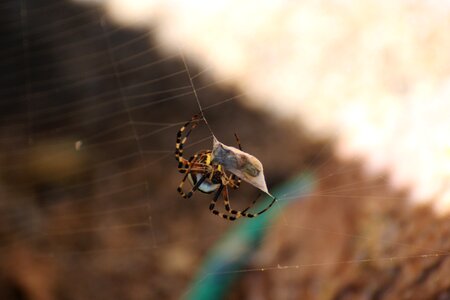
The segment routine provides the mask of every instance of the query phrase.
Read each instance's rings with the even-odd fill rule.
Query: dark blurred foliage
[[[2,48],[0,52],[0,177],[0,244],[1,250],[0,299],[167,299],[179,297],[196,271],[205,253],[230,224],[210,214],[208,210],[209,196],[200,195],[186,201],[179,197],[175,190],[181,178],[172,155],[178,123],[188,120],[198,111],[180,56],[165,55],[153,40],[150,32],[124,28],[110,22],[99,8],[55,0],[49,1],[11,0],[0,3],[0,11]],[[308,164],[319,163],[328,151],[317,152],[318,146],[308,142],[292,122],[275,119],[262,112],[250,110],[239,103],[246,100],[241,97],[206,110],[206,115],[217,136],[226,143],[233,144],[233,133],[238,132],[245,150],[255,155],[264,162],[268,184],[272,186],[296,173]],[[195,79],[199,88],[199,95],[204,108],[239,94],[234,91],[221,89],[212,78],[202,75]],[[251,201],[258,195],[254,188],[245,188],[230,195],[235,203]],[[192,135],[192,143],[207,136],[207,131],[201,128]],[[211,140],[196,145],[187,152],[210,147]],[[143,122],[169,123],[166,128]],[[82,142],[79,152],[75,147],[77,140]],[[202,70],[191,67],[194,74]]]

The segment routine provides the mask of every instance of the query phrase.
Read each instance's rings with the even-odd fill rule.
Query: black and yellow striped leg
[[[198,154],[196,154],[193,156],[188,160],[181,158],[184,160],[179,162],[178,168],[178,172],[187,174],[191,171],[192,167],[197,160],[198,156]]]
[[[241,213],[244,217],[253,218],[261,214],[262,214],[272,207],[277,200],[276,196],[275,198],[274,196],[273,199],[271,203],[265,208],[262,210],[258,212],[253,214],[251,213],[247,213],[244,211]],[[253,201],[251,207],[257,202],[257,199]]]
[[[225,185],[221,184],[214,197],[210,204],[209,208],[212,213],[221,217],[227,220],[232,221],[236,220],[237,217],[235,216],[230,216],[222,213],[215,209],[215,206],[220,195],[221,195]]]
[[[202,176],[188,193],[184,193],[183,188],[184,182],[186,181],[188,174],[187,172],[185,176],[184,176],[182,181],[177,189],[177,190],[183,198],[187,199],[191,197],[193,194],[199,187],[204,181],[206,178],[206,176],[204,175]]]
[[[225,209],[228,213],[236,216],[236,218],[238,218],[244,215],[249,208],[250,210],[250,206],[243,210],[244,211],[239,211],[232,209],[229,200],[229,194],[227,186],[225,186],[224,189],[224,198],[223,196],[224,201],[224,205]]]
[[[218,215],[220,216],[220,212],[214,208],[217,202],[218,198],[220,195],[224,187],[222,184],[221,184],[214,196],[214,197],[211,202],[209,206],[209,209],[213,214]]]
[[[191,121],[187,122],[184,126],[183,125],[177,133],[176,141],[175,158],[177,160],[179,169],[186,165],[187,164],[187,160],[183,158],[183,146],[187,140],[187,139],[194,128],[197,126],[199,118],[198,116],[194,116]],[[192,124],[191,127],[183,138],[182,137],[183,133],[190,124]]]
[[[214,197],[210,204],[209,208],[212,213],[230,221],[233,221],[241,217],[242,217],[242,213],[238,212],[231,209],[229,204],[227,187],[222,184],[221,184]],[[215,209],[215,206],[219,197],[222,193],[223,194],[225,206],[226,206],[226,210],[228,208],[231,215],[224,214]],[[248,208],[244,210],[245,212]],[[231,213],[236,212],[236,214]]]

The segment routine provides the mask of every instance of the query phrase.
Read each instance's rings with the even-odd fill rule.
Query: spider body
[[[261,211],[254,214],[246,212],[255,204],[256,200],[248,207],[241,211],[235,210],[231,208],[229,200],[228,188],[239,189],[242,180],[234,174],[226,171],[225,165],[235,166],[237,163],[232,159],[237,160],[228,151],[234,149],[243,153],[239,140],[236,135],[236,139],[239,149],[223,145],[229,148],[224,150],[227,156],[215,156],[212,150],[202,150],[196,153],[188,160],[183,157],[183,147],[187,140],[191,132],[198,124],[201,118],[195,115],[191,121],[187,122],[177,133],[175,157],[178,163],[178,168],[179,172],[185,174],[177,190],[181,196],[186,199],[191,197],[196,190],[209,194],[215,193],[213,198],[209,206],[210,211],[214,214],[231,221],[241,217],[245,217],[252,218],[268,210],[274,203],[277,199],[273,198],[271,204]],[[218,198],[222,195],[226,213],[222,213],[215,208]],[[185,193],[183,187],[187,179],[193,187],[189,192]],[[187,128],[189,128],[184,136],[183,135]],[[249,168],[246,164],[244,167]]]
[[[219,171],[213,171],[204,180],[198,187],[198,190],[204,193],[209,194],[213,193],[213,192],[218,190],[222,181],[221,180],[222,173]],[[202,173],[195,173],[190,172],[189,174],[188,172],[188,179],[192,186],[194,186],[202,179],[203,175]],[[206,151],[205,156],[206,157],[209,162],[210,160],[210,155],[211,155],[209,151]]]
[[[204,193],[209,194],[213,193],[215,191],[220,187],[220,182],[217,182],[217,180],[212,180],[206,179],[198,186],[198,190]],[[201,180],[202,176],[203,175],[199,174],[194,175],[190,174],[189,173],[188,178],[192,186],[195,186],[198,181]]]

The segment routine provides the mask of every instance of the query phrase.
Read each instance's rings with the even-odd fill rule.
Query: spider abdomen
[[[207,178],[202,182],[198,188],[199,191],[209,194],[215,191],[220,187],[220,183],[215,183],[213,177],[213,182]],[[203,175],[202,174],[198,174],[192,175],[191,173],[187,176],[189,180],[193,187],[200,179],[201,179]]]

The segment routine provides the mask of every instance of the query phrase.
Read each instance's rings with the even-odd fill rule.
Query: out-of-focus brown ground
[[[235,290],[233,299],[450,299],[450,263],[448,257],[450,220],[446,218],[438,219],[428,208],[414,209],[407,206],[401,194],[388,191],[383,178],[368,180],[358,171],[358,165],[348,165],[330,160],[318,173],[323,178],[317,190],[304,201],[292,205],[271,231],[255,260],[249,267],[280,266],[279,270],[245,273]]]
[[[100,80],[95,77],[114,74],[108,51],[105,29],[100,26],[101,12],[69,4],[38,11],[40,5],[56,5],[53,1],[38,3],[24,0],[28,14],[25,22],[20,17],[20,4],[10,1],[2,13],[3,19],[12,21],[4,29],[3,41],[11,50],[2,52],[2,100],[0,140],[1,179],[0,190],[0,299],[177,299],[183,294],[207,252],[231,224],[210,214],[208,210],[209,196],[199,195],[189,200],[182,200],[175,191],[181,178],[172,155],[178,124],[145,139],[144,135],[159,128],[146,125],[131,126],[115,76]],[[268,265],[303,266],[298,269],[244,273],[229,296],[239,299],[407,299],[448,299],[449,283],[447,256],[402,258],[406,256],[446,252],[449,246],[447,241],[448,221],[436,219],[428,210],[411,210],[405,206],[402,196],[389,192],[383,181],[366,180],[359,172],[360,166],[333,161],[329,144],[319,145],[305,139],[295,125],[243,107],[236,101],[230,101],[206,112],[217,136],[228,144],[233,144],[233,133],[238,132],[245,149],[263,160],[269,186],[280,183],[307,167],[315,171],[320,184],[315,193],[302,203],[294,203],[271,230],[249,267]],[[187,120],[198,110],[191,94],[132,111],[131,121],[176,123]],[[132,107],[179,95],[179,90],[132,100],[133,96],[185,86],[188,82],[186,74],[124,92],[126,103]],[[122,88],[169,75],[184,68],[178,57],[121,77]],[[113,61],[120,61],[154,47],[145,37],[128,46],[114,51]],[[236,95],[215,85],[198,92],[205,107]],[[122,72],[165,58],[156,51],[117,65]],[[123,29],[110,36],[111,45],[122,45],[146,33]],[[253,189],[244,187],[231,195],[234,203],[241,203],[257,196]],[[91,78],[74,89],[55,91],[82,78]],[[206,130],[202,127],[192,135],[192,142],[207,136]],[[195,81],[200,87],[211,83],[212,79],[202,76]],[[71,104],[63,110],[36,113],[41,110]],[[62,26],[60,21],[90,11]],[[44,32],[29,29],[54,23]],[[210,147],[209,140],[187,151]],[[115,128],[108,134],[90,139],[94,134]],[[74,142],[83,140],[81,151],[75,151]],[[97,57],[82,56],[99,52]],[[134,131],[140,138],[137,146]],[[153,152],[167,149],[170,153]],[[42,66],[53,64],[44,71]],[[69,59],[83,57],[75,62]]]

